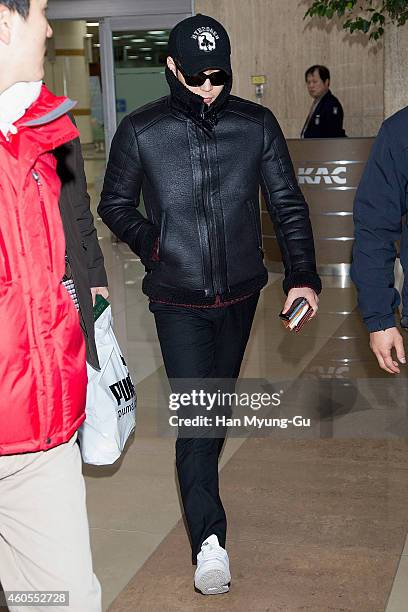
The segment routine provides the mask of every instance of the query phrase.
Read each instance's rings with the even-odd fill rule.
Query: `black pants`
[[[245,300],[226,307],[209,309],[173,306],[168,304],[150,303],[150,309],[154,314],[165,367],[169,379],[229,379],[233,381],[238,378],[243,357],[250,333],[259,295],[258,292]],[[179,436],[176,442],[176,463],[180,488],[185,515],[191,539],[193,564],[204,540],[212,534],[217,535],[221,546],[225,547],[227,522],[225,513],[219,494],[218,469],[218,459],[224,442],[223,438],[206,437],[184,438]]]

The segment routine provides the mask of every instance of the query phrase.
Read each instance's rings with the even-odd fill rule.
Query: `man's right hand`
[[[382,369],[392,374],[400,373],[399,365],[397,361],[394,360],[391,352],[394,347],[395,349],[397,358],[400,363],[405,364],[406,362],[403,340],[402,336],[396,326],[382,331],[370,332],[370,347],[377,358],[379,364]]]

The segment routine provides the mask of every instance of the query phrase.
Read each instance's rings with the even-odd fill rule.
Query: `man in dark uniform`
[[[331,92],[329,88],[330,84],[330,73],[327,67],[320,65],[313,65],[305,72],[305,78],[309,94],[314,100],[310,111],[301,133],[301,138],[338,138],[346,136],[343,126],[343,121],[344,115],[342,106],[340,102]]]

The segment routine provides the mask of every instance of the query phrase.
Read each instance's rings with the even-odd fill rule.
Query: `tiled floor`
[[[174,464],[174,440],[157,434],[158,389],[164,389],[166,381],[152,316],[141,291],[142,265],[125,245],[112,242],[109,231],[97,222],[109,277],[116,332],[138,388],[138,422],[136,435],[119,464],[111,468],[85,467],[94,564],[103,587],[104,611],[111,605],[112,612],[133,610],[143,612],[207,610],[245,611],[376,612],[406,612],[408,608],[408,551],[404,545],[408,528],[408,443],[398,437],[406,425],[406,374],[398,381],[380,372],[368,348],[367,336],[355,308],[355,291],[348,283],[343,288],[337,279],[325,278],[319,316],[296,337],[287,335],[277,317],[283,299],[279,275],[271,275],[269,285],[263,292],[242,369],[242,377],[282,381],[288,391],[286,408],[300,407],[318,421],[310,436],[300,440],[281,432],[273,437],[229,438],[222,456],[221,488],[230,520],[228,541],[234,577],[229,595],[207,599],[194,592],[187,539],[182,521]],[[95,203],[103,161],[88,160],[87,173]]]

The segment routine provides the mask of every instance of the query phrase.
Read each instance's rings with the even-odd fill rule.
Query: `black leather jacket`
[[[285,140],[276,119],[268,109],[251,102],[230,95],[231,84],[227,85],[210,107],[202,103],[202,99],[189,91],[167,70],[167,77],[172,93],[135,111],[122,121],[113,141],[98,213],[109,228],[139,256],[147,271],[142,290],[153,299],[182,304],[202,305],[239,298],[261,289],[267,283],[267,272],[263,262],[262,239],[259,206],[259,186],[262,188],[269,212],[274,222],[285,268],[284,291],[296,286],[308,286],[320,293],[321,284],[316,272],[314,246],[307,205],[297,184]],[[137,210],[142,189],[147,219]],[[158,262],[151,258],[159,237]]]

